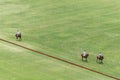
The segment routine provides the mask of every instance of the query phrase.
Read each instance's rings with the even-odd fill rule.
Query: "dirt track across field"
[[[66,60],[53,56],[50,55],[45,53],[40,52],[36,50],[34,50],[30,48],[20,45],[10,41],[3,39],[0,38],[0,40],[14,45],[18,46],[31,51],[36,53],[44,55],[55,59],[69,64],[82,68],[96,73],[100,74],[104,76],[106,76],[110,78],[117,79],[115,80],[120,80],[120,79],[110,75],[108,75],[104,73],[91,69],[80,65]]]

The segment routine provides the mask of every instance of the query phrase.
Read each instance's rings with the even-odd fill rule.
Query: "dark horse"
[[[83,60],[87,61],[87,59],[89,55],[90,54],[86,54],[84,57],[83,54],[81,54],[82,60],[83,62]]]
[[[95,60],[99,63],[103,63],[104,56],[97,56],[97,60]]]
[[[15,34],[17,40],[22,40],[21,35],[22,34]]]

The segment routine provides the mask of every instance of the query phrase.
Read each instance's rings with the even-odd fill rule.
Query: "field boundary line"
[[[32,49],[18,44],[4,39],[0,38],[0,40],[6,42],[20,47],[28,50],[36,53],[41,54],[45,56],[50,57],[57,60],[70,64],[84,69],[87,70],[100,74],[104,76],[106,76],[113,79],[120,80],[119,78],[109,75],[106,74],[92,69],[88,68],[84,66],[82,66],[76,63],[71,62],[67,60],[62,59],[48,54],[35,50]]]

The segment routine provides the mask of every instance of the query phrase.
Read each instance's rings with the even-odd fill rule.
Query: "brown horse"
[[[84,57],[83,54],[81,54],[82,60],[83,62],[83,60],[87,61],[87,59],[89,55],[90,54],[86,54]]]
[[[22,34],[15,34],[17,40],[22,40],[21,35]]]
[[[99,63],[103,63],[104,56],[97,56],[97,60],[95,60]]]

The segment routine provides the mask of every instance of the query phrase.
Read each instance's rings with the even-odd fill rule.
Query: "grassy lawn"
[[[118,0],[61,0],[25,0],[0,0],[0,37],[34,49],[48,54],[56,56],[63,59],[71,61],[90,68],[116,77],[120,78],[120,66],[119,68],[120,62],[119,60],[120,56],[120,29],[120,14],[119,16],[120,10],[120,1]],[[47,80],[80,80],[78,79],[85,80],[110,80],[109,78],[75,67],[52,59],[27,51],[15,46],[0,42],[1,49],[0,50],[1,57],[4,62],[1,62],[1,71],[0,76],[4,76],[8,75],[8,77],[2,77],[6,80],[14,80],[14,77],[16,77],[15,80],[22,80],[26,79],[37,80],[43,79]],[[90,54],[88,63],[82,62],[80,55],[85,48]],[[104,60],[104,64],[96,64],[96,56],[100,51],[104,54],[105,58]],[[21,31],[23,35],[23,41],[16,41],[14,36],[17,30]],[[55,71],[53,72],[48,68],[54,68],[55,66]],[[14,72],[9,68],[13,68]],[[8,51],[3,48],[9,49]],[[30,71],[28,67],[28,66],[30,66]],[[11,59],[9,63],[9,58]],[[39,62],[34,62],[37,60]],[[19,66],[23,64],[24,66]],[[16,67],[12,67],[15,65]],[[10,52],[11,54],[7,53]],[[43,62],[40,61],[43,60]],[[18,62],[18,64],[15,63]]]
[[[49,80],[83,80],[81,79],[88,80],[90,77],[90,80],[113,80],[113,79],[97,74],[93,72],[89,71],[73,66],[54,59],[53,59],[40,55],[31,52],[15,46],[4,42],[0,41],[0,48],[1,46],[0,55],[0,80],[44,80],[42,79]]]

